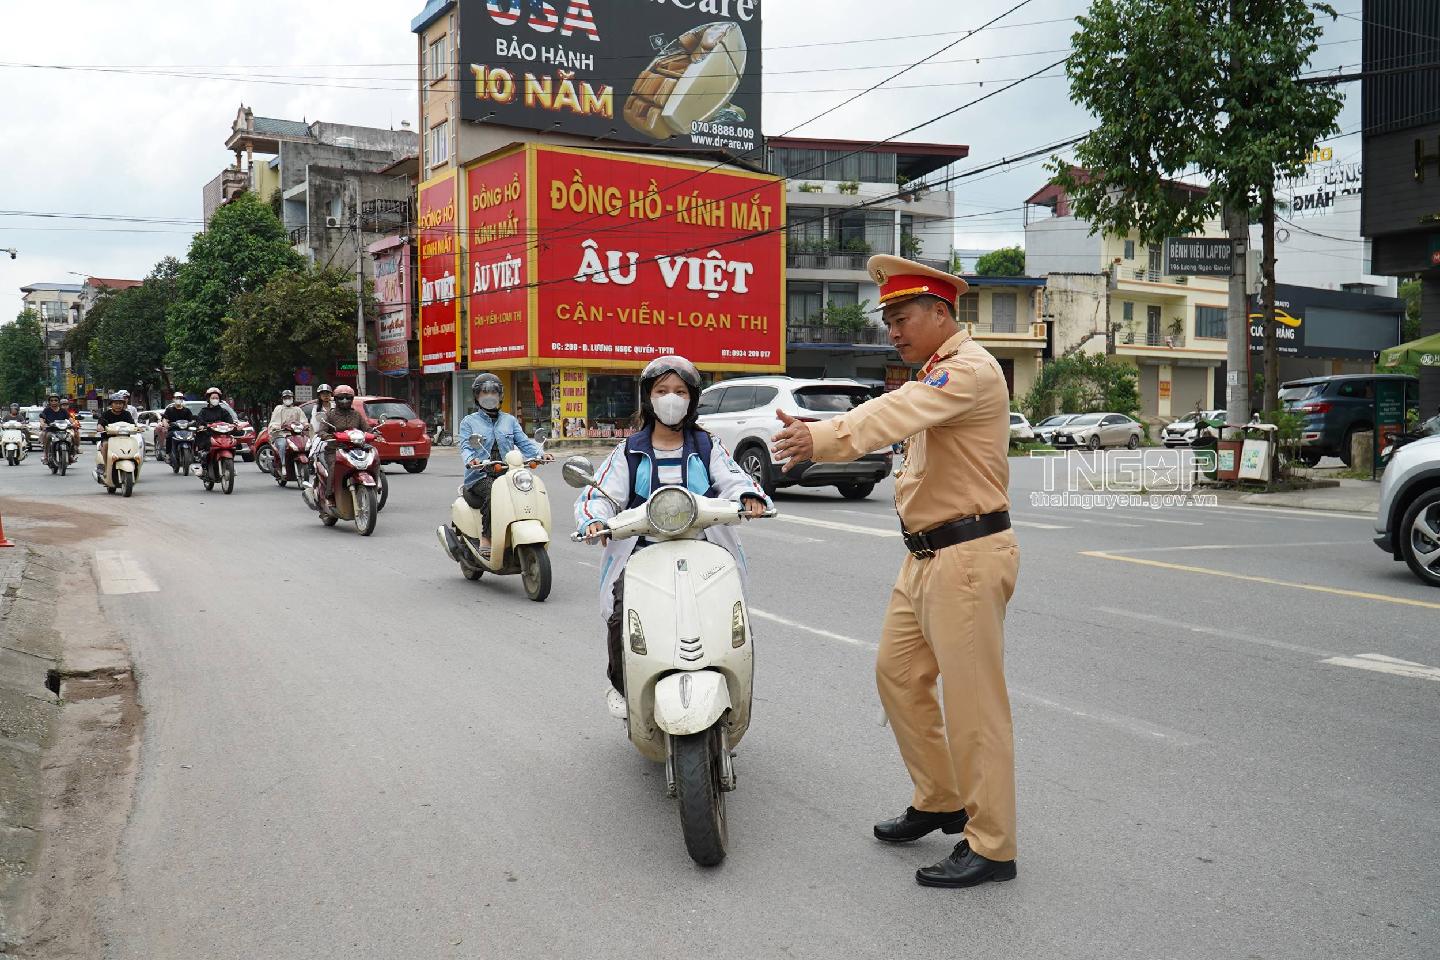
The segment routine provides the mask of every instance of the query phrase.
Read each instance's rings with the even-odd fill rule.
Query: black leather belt
[[[1011,523],[1008,511],[998,511],[992,513],[967,517],[946,523],[921,533],[911,533],[902,529],[904,543],[912,555],[922,559],[932,557],[941,549],[1010,529]]]

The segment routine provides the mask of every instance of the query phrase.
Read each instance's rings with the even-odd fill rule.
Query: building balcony
[[[362,202],[361,207],[362,229],[368,232],[383,233],[399,229],[412,222],[411,202],[407,199],[375,199]]]
[[[787,342],[793,344],[823,344],[889,346],[888,332],[884,327],[873,325],[858,329],[840,327],[819,323],[804,323],[802,324],[788,324],[787,329]]]
[[[290,230],[288,234],[290,245],[293,247],[304,247],[308,246],[308,226],[302,226]]]
[[[1017,322],[997,326],[991,321],[963,321],[962,325],[972,337],[984,343],[1044,346],[1047,341],[1047,325],[1045,321]]]

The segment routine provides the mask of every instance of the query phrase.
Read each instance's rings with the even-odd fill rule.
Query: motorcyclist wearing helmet
[[[502,460],[511,449],[517,449],[528,459],[552,460],[553,456],[545,455],[541,446],[526,435],[515,417],[500,410],[503,397],[503,383],[495,374],[486,372],[478,375],[472,383],[472,395],[478,409],[463,420],[460,427],[460,454],[465,471],[463,495],[469,506],[482,512],[481,552],[488,553],[491,533],[490,500],[494,476],[484,469],[484,463]]]
[[[289,445],[284,430],[289,424],[297,423],[310,426],[302,410],[296,406],[293,390],[287,389],[282,392],[280,403],[273,409],[268,423],[269,443],[273,449],[280,475],[284,476],[286,470]]]
[[[166,407],[161,415],[167,426],[166,430],[165,451],[166,460],[169,461],[173,455],[174,432],[177,424],[192,421],[195,416],[186,405],[183,392],[177,390],[173,393],[171,404]]]
[[[354,408],[355,392],[352,387],[342,384],[333,391],[334,407],[323,412],[317,409],[315,418],[317,438],[324,443],[322,453],[327,477],[333,470],[335,455],[335,445],[331,442],[337,433],[366,429],[370,422],[362,413]],[[326,493],[320,486],[321,478],[317,477],[317,496],[322,500]]]
[[[651,362],[641,374],[640,388],[643,428],[618,445],[597,473],[600,487],[625,509],[643,504],[661,486],[680,485],[699,495],[734,500],[744,505],[746,517],[760,517],[772,504],[762,490],[743,472],[720,441],[698,426],[697,419],[701,381],[697,368],[682,356],[662,356]],[[633,551],[644,545],[633,538],[608,542],[603,521],[615,515],[617,508],[596,490],[587,487],[574,505],[578,531],[592,541],[607,545],[601,569],[601,605],[608,629],[609,664],[607,675],[615,692],[607,694],[614,712],[623,710],[623,661],[621,639],[624,569]],[[703,535],[734,555],[743,577],[747,562],[733,527],[715,525]]]
[[[124,422],[135,424],[136,420],[127,408],[125,397],[122,392],[116,392],[109,397],[108,408],[100,413],[98,421],[101,431],[101,436],[99,446],[99,455],[102,462],[106,459],[106,454],[108,447],[108,432],[107,427],[112,424]]]
[[[50,460],[50,436],[48,427],[53,424],[59,422],[70,426],[73,436],[71,447],[71,462],[74,463],[75,453],[79,444],[78,429],[71,420],[69,413],[62,405],[59,394],[52,392],[47,399],[47,405],[41,412],[41,420],[47,429],[42,431],[42,462],[48,464]]]
[[[312,436],[318,436],[320,429],[320,420],[323,413],[333,409],[333,391],[329,384],[322,383],[316,390],[316,404],[311,416],[311,430]]]
[[[195,415],[196,435],[194,444],[197,456],[197,464],[207,456],[210,446],[210,438],[209,427],[214,424],[223,422],[233,424],[237,423],[235,415],[222,401],[222,394],[219,388],[212,386],[205,391],[206,405]]]

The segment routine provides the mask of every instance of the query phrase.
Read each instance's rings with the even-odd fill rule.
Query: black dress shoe
[[[953,812],[932,812],[920,811],[908,806],[905,813],[898,817],[877,823],[874,828],[876,838],[883,841],[897,843],[914,841],[938,829],[947,834],[961,834],[969,818],[964,810]]]
[[[971,850],[967,841],[962,840],[948,858],[932,866],[920,869],[915,873],[918,884],[934,887],[957,888],[974,886],[987,881],[1008,881],[1018,876],[1015,860],[1001,861],[991,860]]]

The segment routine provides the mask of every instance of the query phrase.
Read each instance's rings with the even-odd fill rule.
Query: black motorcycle
[[[46,427],[49,440],[49,465],[52,474],[65,475],[69,466],[74,460],[74,453],[72,429],[68,422],[57,421]]]
[[[194,459],[194,447],[195,433],[191,421],[183,420],[173,423],[169,433],[169,444],[172,452],[169,458],[173,473],[187,472]]]

